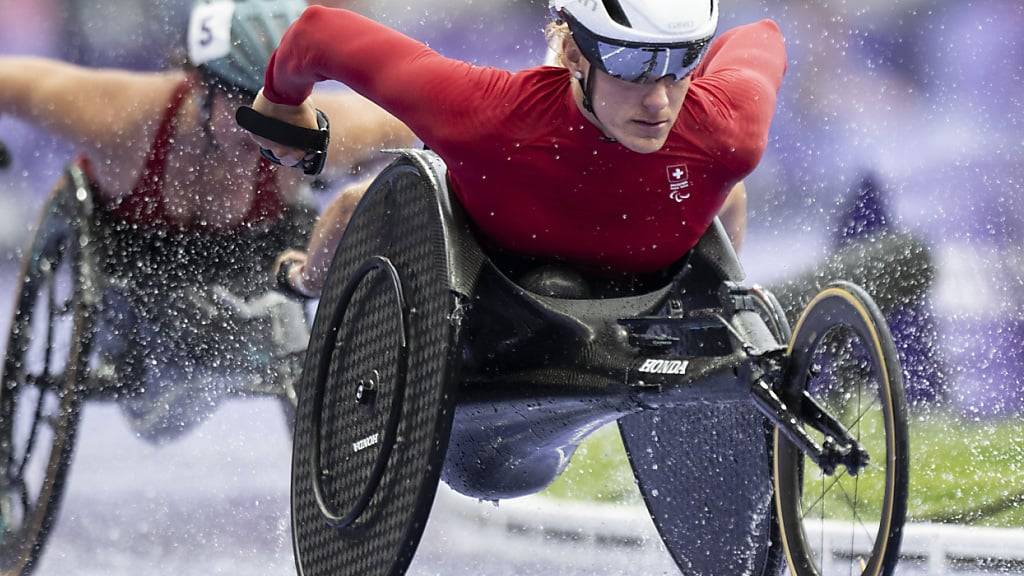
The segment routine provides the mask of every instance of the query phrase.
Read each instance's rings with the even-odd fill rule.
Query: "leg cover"
[[[707,576],[727,574],[774,575],[780,572],[781,550],[773,543],[774,517],[772,501],[770,443],[764,419],[751,404],[700,404],[641,413],[620,419],[620,429],[634,472],[650,513],[666,546],[685,576]]]

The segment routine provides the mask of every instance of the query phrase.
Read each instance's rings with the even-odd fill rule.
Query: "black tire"
[[[7,343],[0,388],[0,460],[4,467],[0,480],[0,572],[7,574],[29,574],[40,556],[58,511],[71,458],[79,419],[80,397],[78,390],[88,368],[88,354],[92,339],[92,322],[89,307],[83,301],[81,285],[82,263],[74,198],[71,187],[58,189],[47,203],[31,244],[23,260],[16,291],[14,311]]]
[[[776,506],[786,559],[791,575],[804,576],[859,574],[867,576],[888,576],[894,572],[898,559],[908,495],[909,461],[908,435],[902,373],[895,346],[879,308],[861,288],[848,283],[835,283],[818,294],[803,311],[790,341],[784,393],[791,404],[805,389],[863,445],[872,460],[857,476],[850,476],[842,466],[831,476],[821,474],[815,464],[776,430],[774,467]],[[821,435],[807,427],[808,431],[820,442]]]

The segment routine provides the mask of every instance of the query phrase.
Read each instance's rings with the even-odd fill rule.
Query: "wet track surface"
[[[96,404],[87,409],[63,511],[37,573],[43,575],[145,574],[149,575],[252,574],[292,575],[294,571],[288,524],[289,447],[277,404],[267,401],[237,401],[223,407],[216,416],[188,437],[163,447],[151,447],[133,437],[114,406]],[[673,574],[671,560],[652,541],[646,550],[633,550],[624,556],[611,551],[606,559],[597,563],[591,554],[574,562],[572,546],[552,540],[551,551],[536,550],[513,536],[504,539],[499,531],[484,529],[455,512],[453,508],[478,507],[486,514],[492,505],[466,501],[449,493],[439,500],[410,574],[608,574]]]
[[[289,447],[278,405],[268,401],[237,401],[224,406],[210,421],[187,437],[163,447],[152,447],[133,437],[113,405],[95,405],[87,409],[67,497],[55,532],[37,572],[40,576],[91,575],[203,576],[214,574],[262,574],[280,576],[295,574],[288,524]],[[486,515],[493,505],[472,502],[446,491],[438,500],[409,576],[453,575],[525,576],[557,574],[567,576],[673,575],[679,573],[649,526],[640,529],[641,546],[622,546],[615,543],[574,545],[564,535],[526,539],[506,529],[484,526],[459,513],[473,506]],[[928,574],[924,565],[904,565],[898,574]],[[969,570],[947,574],[1010,574],[1014,572]]]
[[[35,573],[43,576],[141,574],[149,575],[252,574],[288,575],[295,573],[289,524],[290,442],[280,405],[273,400],[241,399],[226,401],[208,421],[168,444],[155,446],[136,437],[114,403],[86,403],[60,514]],[[465,499],[445,490],[445,497],[439,499],[409,574],[580,574],[633,574],[637,566],[637,553],[597,563],[589,552],[576,563],[565,544],[553,545],[548,553],[535,549],[535,542],[502,541],[501,530],[482,530],[478,523],[450,510],[480,509],[484,515],[494,506]],[[6,340],[16,268],[0,265],[0,276],[8,280],[0,290],[0,327]],[[657,548],[656,538],[640,556],[652,574],[673,573],[674,567],[666,552]]]
[[[290,446],[280,405],[270,400],[238,400],[225,403],[209,421],[183,437],[164,446],[153,446],[135,437],[113,404],[87,404],[61,513],[36,574],[43,576],[264,574],[285,576],[295,573],[290,536],[288,508]],[[577,545],[564,535],[548,538],[523,539],[505,528],[489,527],[460,513],[470,508],[484,515],[493,506],[469,501],[446,491],[438,501],[409,575],[594,575],[679,574],[648,524],[637,531],[643,546]],[[13,280],[0,290],[0,326],[6,334]],[[925,566],[906,564],[898,574],[927,574]],[[1013,574],[1005,570],[987,572],[972,569],[948,574]],[[0,266],[2,277],[13,279],[14,269]]]

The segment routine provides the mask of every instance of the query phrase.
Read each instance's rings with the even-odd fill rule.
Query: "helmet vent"
[[[603,0],[604,5],[611,18],[617,23],[626,27],[632,27],[619,1],[620,0]]]

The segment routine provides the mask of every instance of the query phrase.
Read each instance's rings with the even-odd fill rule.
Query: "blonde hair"
[[[564,45],[566,40],[571,38],[571,34],[567,24],[560,21],[551,21],[545,26],[544,33],[548,48],[547,55],[545,59],[545,65],[569,68],[564,58]]]

